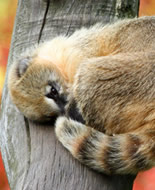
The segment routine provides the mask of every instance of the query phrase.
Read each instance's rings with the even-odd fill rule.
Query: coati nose
[[[63,94],[58,97],[60,98],[57,98],[57,105],[59,106],[61,114],[64,114],[65,112],[65,107],[67,103],[67,96]]]
[[[85,124],[85,122],[77,106],[77,104],[75,100],[73,99],[72,99],[67,106],[66,111],[66,113],[67,117],[68,117],[79,122],[83,124]]]
[[[63,94],[64,95],[60,95],[60,98],[63,104],[66,105],[67,103],[67,96]]]

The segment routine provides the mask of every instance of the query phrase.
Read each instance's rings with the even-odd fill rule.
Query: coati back
[[[58,138],[71,152],[76,158],[90,167],[109,174],[116,173],[135,173],[141,170],[149,168],[155,165],[154,160],[154,98],[154,63],[155,33],[155,17],[144,17],[139,19],[125,20],[103,27],[100,23],[88,29],[81,29],[69,37],[59,37],[36,48],[33,53],[23,58],[12,67],[9,78],[9,89],[13,101],[22,112],[30,119],[42,121],[65,112],[64,108],[69,100],[69,106],[72,105],[72,100],[76,103],[79,110],[79,114],[85,123],[85,125],[67,118],[59,118],[56,124],[56,133]]]

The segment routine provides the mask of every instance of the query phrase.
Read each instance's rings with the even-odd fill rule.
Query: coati
[[[59,117],[56,123],[56,133],[58,138],[65,147],[69,149],[73,156],[90,167],[109,174],[122,173],[136,173],[141,170],[149,168],[155,165],[154,136],[154,93],[153,89],[154,85],[154,62],[155,58],[154,54],[155,40],[155,17],[141,17],[143,18],[123,20],[103,27],[101,23],[87,29],[84,28],[76,32],[69,37],[60,36],[34,49],[34,51],[27,54],[13,65],[9,75],[9,89],[13,101],[25,116],[33,120],[47,120],[56,115],[64,114],[66,104],[70,105],[75,102],[84,121],[85,125],[67,118],[68,117]]]

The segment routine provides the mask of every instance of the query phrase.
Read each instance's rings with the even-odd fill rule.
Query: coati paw
[[[65,123],[69,120],[65,117],[63,116],[62,116],[58,117],[58,119],[56,120],[55,127],[55,131],[58,138],[60,136],[63,135],[64,130],[62,129],[65,127]]]
[[[66,147],[73,155],[79,143],[90,130],[91,129],[82,124],[78,122],[71,119],[69,119],[66,117],[60,116],[62,117],[58,117],[58,118],[55,125],[56,126],[55,131],[56,135],[58,139],[63,145],[65,147]]]

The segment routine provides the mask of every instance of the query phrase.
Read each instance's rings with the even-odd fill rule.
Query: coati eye
[[[55,96],[59,95],[58,94],[58,92],[52,85],[51,90],[50,94],[52,95]]]
[[[56,82],[52,81],[53,82],[49,81],[48,80],[48,85],[46,87],[46,97],[51,98],[49,99],[54,99],[56,101],[59,97],[59,87]]]
[[[46,96],[47,97],[51,99],[55,99],[55,101],[58,97],[58,92],[56,88],[52,85],[51,85],[47,87],[47,90],[48,92]]]

